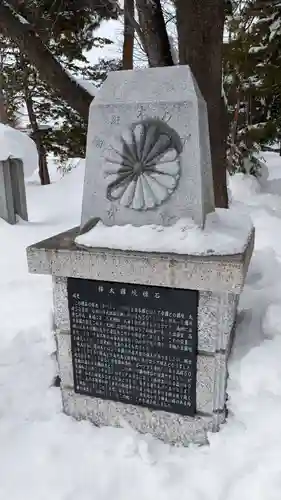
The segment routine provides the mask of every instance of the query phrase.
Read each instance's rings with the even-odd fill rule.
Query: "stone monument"
[[[27,251],[30,272],[53,275],[54,297],[54,322],[63,407],[65,413],[79,419],[88,419],[96,425],[131,426],[139,432],[151,434],[171,444],[206,443],[208,431],[218,431],[226,416],[227,362],[234,334],[237,305],[249,264],[254,241],[254,231],[251,223],[243,221],[241,230],[232,210],[215,211],[214,202],[206,105],[189,68],[180,66],[111,73],[91,105],[87,144],[87,153],[81,226],[29,247]],[[150,244],[138,246],[135,236],[140,234]],[[161,237],[166,244],[159,250]],[[116,244],[116,234],[122,235]]]
[[[156,224],[171,225],[179,218],[192,216],[198,225],[203,226],[206,214],[214,210],[214,202],[206,105],[190,70],[184,66],[170,68],[114,72],[110,74],[97,95],[90,110],[85,182],[82,215],[82,225],[92,217],[99,217],[108,225],[132,223],[138,226],[146,224]]]

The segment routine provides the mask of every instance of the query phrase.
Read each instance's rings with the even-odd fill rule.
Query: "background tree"
[[[227,199],[225,165],[225,141],[224,127],[219,125],[223,117],[221,94],[222,39],[225,10],[225,0],[196,0],[175,0],[179,41],[180,63],[189,64],[198,81],[208,107],[216,202],[218,206],[227,206]],[[79,84],[70,78],[62,63],[58,61],[52,46],[48,45],[42,35],[43,27],[50,22],[48,16],[37,18],[41,8],[36,0],[30,3],[19,0],[8,0],[0,5],[0,30],[17,44],[21,51],[37,69],[41,79],[45,81],[81,115],[86,120],[91,96]],[[162,8],[160,0],[135,0],[139,18],[138,32],[147,55],[150,66],[174,65]],[[63,16],[66,12],[74,12],[77,17],[84,16],[84,10],[93,14],[98,7],[102,3],[103,12],[109,17],[116,17],[121,12],[117,2],[106,0],[99,2],[92,0],[73,1],[73,3],[63,9]],[[204,73],[211,78],[207,89],[202,77]],[[43,4],[49,13],[52,4],[51,0],[46,0]],[[22,23],[16,13],[24,17],[28,22]],[[208,57],[203,55],[210,52],[211,64]],[[69,26],[70,31],[74,28]]]
[[[225,17],[225,0],[196,0],[176,0],[177,23],[179,43],[179,56],[180,64],[189,64],[207,104],[208,110],[210,137],[216,205],[220,207],[227,207],[226,170],[226,160],[227,118],[226,111],[222,97],[222,64],[223,36]]]
[[[229,139],[230,152],[229,159],[232,169],[245,170],[245,162],[249,165],[249,156],[254,168],[258,166],[254,153],[266,145],[281,140],[281,95],[281,58],[280,54],[281,44],[281,4],[277,2],[249,2],[242,3],[242,8],[238,8],[229,26],[229,37],[225,45],[224,62],[225,86],[228,98],[231,121],[231,133]]]
[[[148,0],[136,0],[136,4],[140,26],[142,33],[142,43],[146,53],[150,67],[165,66],[173,66],[174,62],[172,56],[169,39],[167,31],[163,12],[160,0],[146,1]]]
[[[179,61],[180,65],[189,63],[208,106],[210,136],[216,204],[223,207],[227,207],[226,172],[226,140],[228,128],[228,119],[222,93],[223,37],[226,20],[229,37],[224,55],[224,70],[231,121],[231,133],[234,140],[246,131],[247,139],[246,150],[250,141],[249,130],[260,133],[261,124],[267,122],[267,140],[271,129],[272,141],[279,133],[279,83],[277,71],[279,67],[278,44],[278,29],[280,2],[274,0],[173,0],[177,30]],[[48,0],[38,3],[39,0],[6,0],[0,3],[0,31],[17,45],[20,51],[36,69],[40,78],[85,122],[88,116],[88,109],[91,99],[89,92],[72,77],[67,69],[65,60],[59,52],[61,46],[65,48],[64,35],[60,37],[60,23],[51,15],[54,4],[60,12],[59,17],[66,28],[66,45],[73,50],[78,41],[78,32],[87,33],[87,23],[99,23],[102,18],[115,18],[123,16],[137,34],[141,45],[144,49],[150,66],[174,65],[174,61],[165,16],[165,0],[136,0],[137,20],[132,16],[133,8],[127,3],[123,11],[116,0],[73,0],[70,5],[64,1]],[[77,30],[75,26],[75,18],[82,18],[84,24]],[[240,58],[249,47],[249,58],[244,62]],[[254,43],[260,39],[259,51],[254,49]],[[50,41],[46,35],[46,25],[52,36]],[[272,87],[276,89],[274,96],[267,94]],[[271,76],[265,76],[270,64],[272,71]],[[92,43],[92,33],[89,29],[88,43]],[[19,14],[27,21],[22,22]],[[268,13],[263,15],[265,6]],[[130,66],[132,61],[130,47]],[[266,45],[265,53],[261,52]]]
[[[222,207],[226,207],[228,203],[227,199],[226,178],[226,149],[227,129],[226,125],[227,115],[221,93],[222,85],[222,56],[223,34],[226,9],[226,4],[224,0],[175,0],[174,4],[176,11],[176,19],[178,38],[179,64],[189,64],[194,74],[201,91],[207,103],[208,111],[214,182],[216,205]],[[162,6],[159,0],[148,2],[144,0],[136,0],[140,25],[143,34],[144,44],[150,66],[170,66],[174,64]]]
[[[122,69],[127,70],[133,69],[134,44],[134,27],[131,21],[134,17],[135,9],[135,4],[134,0],[124,0],[124,33],[123,50]]]
[[[15,113],[15,110],[24,107],[27,111],[31,131],[30,135],[35,141],[39,155],[39,173],[42,184],[48,184],[50,180],[47,165],[47,154],[52,152],[63,161],[74,156],[85,156],[85,150],[87,121],[61,97],[57,93],[47,82],[42,80],[38,71],[21,52],[15,43],[10,44],[6,38],[2,36],[2,73],[4,77],[4,89],[9,105],[10,113]],[[44,31],[44,38],[46,46],[50,47],[57,60],[68,73],[84,80],[94,81],[97,86],[105,79],[108,69],[116,69],[114,61],[102,62],[92,67],[85,56],[85,51],[89,50],[96,46],[102,46],[110,41],[93,36],[94,31],[99,25],[101,21],[93,18],[91,10],[84,12],[84,16],[77,17],[74,12],[67,11],[67,16],[61,9],[61,3],[57,3],[57,11],[55,2],[44,2],[40,1],[41,12],[40,23],[50,27],[49,32]]]
[[[73,0],[70,4],[60,0],[10,0],[0,2],[0,30],[3,35],[13,41],[22,53],[37,70],[41,80],[45,81],[50,87],[86,120],[88,119],[88,111],[92,98],[89,92],[72,77],[57,57],[55,48],[48,39],[50,34],[61,42],[62,50],[67,44],[73,51],[79,40],[78,33],[84,32],[87,36],[88,42],[92,44],[92,30],[100,25],[101,20],[117,16],[116,9],[110,0],[91,2],[83,2],[79,0]],[[64,26],[62,35],[58,37],[59,18]],[[89,19],[91,24],[84,23],[84,19]],[[79,25],[81,20],[83,24]],[[88,46],[88,50],[92,47]]]

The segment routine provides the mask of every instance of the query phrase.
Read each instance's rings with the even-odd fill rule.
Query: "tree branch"
[[[109,4],[110,3],[112,7],[112,10],[105,6],[108,5],[108,0],[99,0],[99,4],[101,5],[110,12],[115,12],[116,16],[111,15],[117,19],[118,17],[123,16],[125,17],[132,28],[137,34],[144,48],[144,40],[145,42],[143,30],[141,29],[140,25],[136,20],[134,16],[131,12],[126,9],[125,10],[121,8],[116,0],[110,0]],[[85,7],[91,8],[93,12],[96,12],[97,4],[96,0],[80,0],[80,4]],[[13,0],[16,1],[22,1],[20,0]]]
[[[123,57],[122,66],[124,70],[133,69],[133,63],[134,41],[134,29],[128,19],[128,14],[134,17],[134,0],[124,0],[124,11],[126,15],[124,17],[124,30],[123,53]]]
[[[151,67],[162,66],[174,66],[170,45],[160,0],[154,0],[153,2],[149,2],[146,0],[136,0],[136,4],[138,12],[139,20],[143,38],[144,47],[148,58],[149,64]]]
[[[92,100],[92,96],[69,75],[36,34],[33,27],[27,22],[21,22],[21,19],[12,10],[8,3],[3,0],[0,0],[0,31],[8,38],[13,40],[20,50],[37,69],[41,79],[48,83],[52,87],[59,97],[63,99],[87,121],[89,106]]]
[[[23,11],[23,16],[29,23],[33,29],[37,32],[41,39],[45,42],[49,39],[49,25],[40,16],[39,9],[33,10],[27,8],[25,0],[8,0],[8,5],[14,9],[16,13],[20,16],[20,12]]]

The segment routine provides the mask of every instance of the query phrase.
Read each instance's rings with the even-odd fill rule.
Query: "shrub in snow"
[[[57,164],[57,168],[61,175],[63,176],[71,171],[78,166],[81,160],[81,158],[78,158],[68,159],[64,161],[61,159],[57,159],[59,158],[55,159],[55,163]]]
[[[263,167],[263,163],[262,159],[257,156],[260,150],[257,145],[253,145],[251,149],[247,148],[244,142],[242,141],[237,144],[232,143],[229,138],[228,142],[227,157],[228,168],[230,175],[237,173],[242,173],[258,177],[261,175],[261,171]]]
[[[231,197],[238,201],[243,202],[243,203],[251,198],[261,191],[261,187],[259,181],[254,176],[241,173],[238,173],[229,177],[229,188],[231,192]]]

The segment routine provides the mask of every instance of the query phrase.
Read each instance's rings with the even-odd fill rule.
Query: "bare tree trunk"
[[[62,66],[51,53],[34,31],[30,24],[21,22],[20,18],[16,16],[7,4],[0,3],[0,31],[7,37],[13,40],[18,46],[20,50],[38,70],[40,77],[52,87],[56,91],[57,95],[63,99],[87,121],[88,119],[89,106],[92,100],[92,96],[82,87],[64,70]]]
[[[133,61],[134,39],[134,29],[130,22],[130,18],[134,18],[134,0],[124,0],[124,31],[123,54],[123,69],[128,70],[133,69]]]
[[[3,72],[4,62],[4,45],[3,48],[1,43],[0,45],[0,122],[4,124],[8,124],[9,121],[8,116],[6,104],[6,101],[3,88],[4,86],[4,76]]]
[[[3,89],[2,80],[3,76],[1,74],[0,77],[0,122],[4,124],[8,124],[9,122],[7,111],[5,98]]]
[[[239,115],[240,111],[240,101],[241,103],[240,97],[240,93],[239,91],[237,98],[234,115],[232,126],[231,135],[233,145],[234,144],[236,143],[238,128]]]
[[[221,207],[227,207],[228,203],[226,179],[226,143],[228,127],[226,110],[222,95],[222,54],[224,19],[225,19],[224,0],[176,0],[177,20],[179,43],[179,52],[180,64],[189,64],[207,104],[208,110],[214,185],[216,206]]]
[[[162,66],[172,66],[174,65],[168,36],[160,0],[136,0],[136,4],[138,12],[140,26],[143,33],[143,41],[149,64],[151,67]]]
[[[39,175],[41,183],[41,185],[48,185],[51,183],[48,169],[47,158],[46,150],[42,142],[41,131],[37,130],[35,134],[33,134],[34,139],[37,147],[38,152],[39,170]]]
[[[47,162],[47,157],[46,150],[43,144],[41,132],[39,128],[37,120],[33,107],[33,100],[26,87],[25,92],[25,98],[28,114],[29,120],[31,125],[32,133],[31,135],[36,145],[38,153],[39,167],[39,174],[41,185],[46,185],[50,184],[50,179]]]
[[[240,107],[240,92],[238,89],[237,94],[237,99],[235,107],[234,114],[232,122],[230,126],[230,138],[229,153],[227,159],[227,170],[232,174],[235,170],[235,164],[234,160],[236,145],[237,136],[238,130],[238,126]]]

